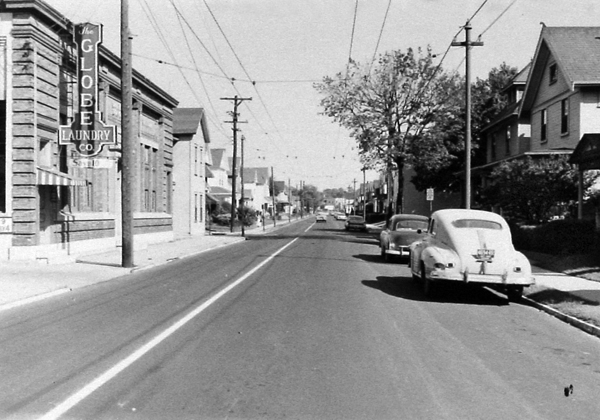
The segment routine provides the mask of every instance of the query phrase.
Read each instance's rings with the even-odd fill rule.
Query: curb
[[[526,302],[531,306],[532,306],[557,318],[562,321],[575,327],[587,333],[596,337],[600,338],[600,328],[594,325],[584,321],[578,319],[574,317],[563,313],[555,309],[523,296],[522,300]]]
[[[0,305],[0,312],[22,306],[39,301],[56,296],[72,291],[72,289],[68,287],[64,287],[53,291],[36,295],[22,299],[16,301],[10,302]]]

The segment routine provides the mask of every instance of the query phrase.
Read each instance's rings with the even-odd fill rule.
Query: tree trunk
[[[404,161],[405,160],[401,159],[396,160],[396,165],[398,173],[398,187],[396,193],[396,204],[395,213],[400,214],[404,212],[404,171]]]

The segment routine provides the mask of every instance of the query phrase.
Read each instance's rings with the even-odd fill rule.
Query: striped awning
[[[46,168],[37,167],[37,185],[71,186],[86,186],[90,183],[86,179],[76,178],[68,174],[54,170]]]

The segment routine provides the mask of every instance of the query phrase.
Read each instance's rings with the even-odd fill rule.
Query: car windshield
[[[358,216],[349,216],[349,220],[352,221],[358,222],[362,222],[364,221],[362,217]]]
[[[413,230],[417,230],[419,229],[426,230],[428,226],[428,221],[414,220],[398,220],[395,225],[394,230],[404,230],[408,229]]]
[[[452,225],[457,228],[464,228],[485,229],[498,230],[502,230],[502,226],[500,223],[488,220],[474,219],[459,219],[452,222]]]

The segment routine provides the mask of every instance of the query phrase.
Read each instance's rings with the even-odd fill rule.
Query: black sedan
[[[348,216],[348,217],[345,223],[345,230],[349,231],[352,230],[356,230],[364,232],[368,232],[366,225],[365,219],[363,217],[359,216],[351,215],[353,216]]]

